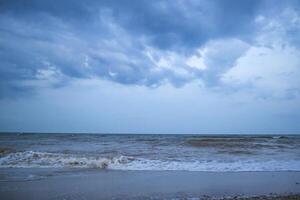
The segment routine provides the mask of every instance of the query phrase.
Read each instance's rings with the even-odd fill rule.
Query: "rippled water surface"
[[[2,133],[0,136],[0,168],[53,168],[62,169],[85,168],[93,168],[117,170],[178,170],[201,171],[300,171],[300,136],[264,136],[260,135],[250,136],[228,135],[158,135],[119,135],[97,134],[32,134]]]

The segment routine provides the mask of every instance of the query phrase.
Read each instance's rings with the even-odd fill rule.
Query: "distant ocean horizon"
[[[55,132],[49,131],[50,132],[44,131],[0,131],[0,135],[3,134],[55,134],[77,134],[82,135],[80,134],[97,135],[176,135],[197,136],[228,136],[226,135],[233,136],[295,136],[300,135],[300,131],[285,131],[287,132],[281,131],[260,131],[262,132],[256,131],[245,131],[238,133],[234,131],[230,131],[222,133],[217,131],[215,132],[211,131],[195,133],[175,132],[177,133],[165,132],[142,132],[144,133],[136,132],[76,132],[78,131],[70,132],[61,132],[57,131]]]
[[[0,133],[0,168],[45,168],[68,169],[80,168],[87,169],[126,170],[173,170],[196,171],[222,172],[249,171],[300,171],[300,135],[280,135],[276,134],[272,135],[267,134],[263,135],[226,135],[222,134],[208,135],[148,134],[73,134],[68,133],[64,134],[58,133]]]

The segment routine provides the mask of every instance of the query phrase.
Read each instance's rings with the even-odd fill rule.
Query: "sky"
[[[0,0],[0,131],[19,132],[133,133],[230,134],[293,134],[300,133],[300,1],[286,0],[212,0],[208,1],[196,0],[127,0],[59,0]]]

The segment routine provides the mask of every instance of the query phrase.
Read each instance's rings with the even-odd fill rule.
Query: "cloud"
[[[200,81],[207,87],[226,87],[229,83],[220,80],[226,72],[236,65],[239,59],[249,51],[259,45],[273,45],[273,38],[279,38],[289,46],[294,44],[295,48],[299,48],[297,36],[299,32],[299,11],[293,9],[296,3],[274,4],[268,1],[233,1],[229,3],[222,1],[183,1],[179,0],[171,1],[130,1],[130,3],[122,1],[72,1],[64,0],[60,2],[59,6],[51,1],[3,1],[0,6],[0,74],[1,78],[0,97],[4,97],[14,93],[18,95],[20,90],[25,93],[32,89],[42,87],[56,87],[65,85],[74,79],[88,79],[97,78],[111,81],[127,85],[141,85],[154,88],[166,83],[179,87],[189,82]],[[281,15],[273,14],[281,8],[285,8]],[[264,44],[259,41],[271,41]]]
[[[260,15],[256,17],[255,21],[259,24],[260,28],[252,46],[245,54],[237,59],[235,65],[222,75],[222,81],[226,86],[240,90],[245,90],[254,94],[259,97],[266,98],[295,98],[300,96],[300,83],[299,79],[300,73],[300,52],[298,40],[300,33],[300,11],[290,7],[287,7],[275,16],[265,15],[267,16]]]
[[[266,98],[292,98],[300,95],[300,83],[299,79],[300,73],[300,50],[290,47],[283,48],[280,46],[276,46],[272,48],[262,47],[253,47],[243,56],[238,59],[235,66],[225,73],[222,78],[223,82],[231,87],[236,87],[242,89],[247,89],[258,96]]]
[[[214,86],[219,85],[220,76],[224,73],[230,68],[234,66],[235,61],[246,52],[250,45],[238,39],[231,39],[215,40],[209,42],[205,46],[198,50],[201,58],[202,58],[200,64],[204,63],[205,68],[201,74],[202,78],[205,82],[207,86]]]

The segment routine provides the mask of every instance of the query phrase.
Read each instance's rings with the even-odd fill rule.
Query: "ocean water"
[[[123,170],[177,170],[218,172],[253,171],[300,171],[300,136],[292,135],[287,136],[271,135],[253,135],[251,136],[239,135],[126,135],[92,134],[58,134],[0,133],[0,169],[6,169],[25,168],[27,169],[48,168],[60,170],[75,169]]]

